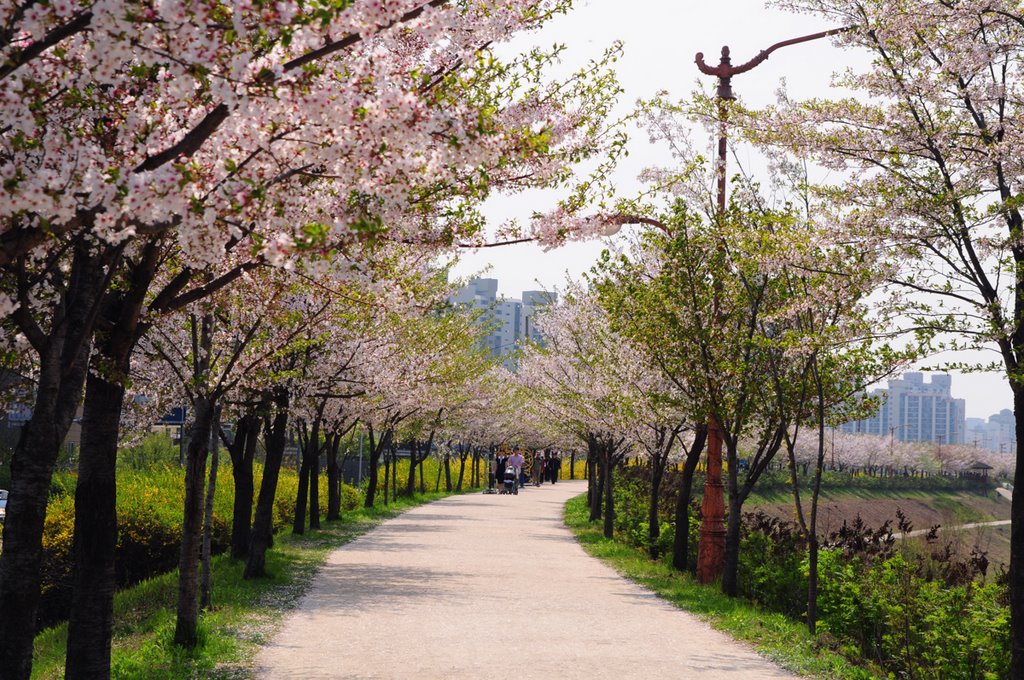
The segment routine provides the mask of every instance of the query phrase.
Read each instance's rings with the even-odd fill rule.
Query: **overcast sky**
[[[699,73],[694,63],[695,53],[704,51],[707,63],[717,63],[722,45],[730,45],[733,63],[742,63],[775,42],[834,27],[821,19],[768,8],[758,0],[723,0],[701,3],[676,0],[578,0],[572,13],[525,37],[518,45],[564,43],[568,48],[565,62],[574,67],[599,56],[615,39],[624,42],[625,54],[615,67],[625,92],[621,99],[623,114],[638,98],[647,98],[664,89],[675,99],[685,98],[702,78],[708,85],[712,79]],[[572,244],[547,252],[528,244],[464,253],[454,272],[467,277],[489,268],[485,275],[499,280],[499,294],[518,298],[523,290],[561,288],[567,278],[575,279],[589,269],[604,246],[598,242]],[[781,49],[756,69],[733,79],[733,91],[749,106],[769,105],[782,79],[793,99],[834,94],[831,84],[833,74],[843,69],[861,67],[868,62],[865,55],[835,48],[828,39]],[[1012,406],[1010,390],[1002,378],[991,375],[953,375],[953,395],[967,400],[967,417],[983,417]],[[633,134],[629,157],[620,165],[616,177],[621,195],[629,195],[636,188],[635,177],[643,167],[666,164],[666,157],[641,134]],[[488,207],[489,218],[497,223],[513,218],[523,220],[536,210],[544,210],[551,199],[540,195],[494,200]],[[758,167],[757,158],[740,158],[749,167]],[[703,143],[699,130],[694,140]]]

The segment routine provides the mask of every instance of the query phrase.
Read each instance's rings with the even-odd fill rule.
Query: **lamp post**
[[[703,515],[698,552],[697,577],[699,582],[708,583],[717,579],[723,571],[726,539],[724,489],[722,478],[722,436],[719,423],[715,415],[708,417],[707,454],[707,468],[702,510]],[[706,65],[702,51],[696,54],[695,62],[701,73],[718,77],[717,97],[719,117],[718,162],[717,167],[717,204],[719,225],[724,224],[726,203],[726,168],[728,133],[728,102],[735,99],[731,85],[731,77],[749,71],[763,62],[775,51],[783,47],[825,38],[850,30],[844,27],[816,33],[779,42],[762,51],[750,61],[737,66],[732,66],[729,46],[722,46],[720,64],[713,67]],[[713,305],[713,316],[718,319],[718,291],[716,286]]]

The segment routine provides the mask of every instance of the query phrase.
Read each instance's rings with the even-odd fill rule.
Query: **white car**
[[[8,493],[8,491],[0,489],[0,524],[4,521],[6,512],[6,508]]]

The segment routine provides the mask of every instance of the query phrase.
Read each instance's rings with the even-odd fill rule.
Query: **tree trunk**
[[[254,413],[248,413],[239,419],[234,440],[228,449],[232,462],[234,493],[232,525],[232,539],[231,556],[239,560],[247,555],[251,538],[252,511],[254,492],[253,465],[260,427],[260,418]]]
[[[310,520],[310,529],[319,528],[318,480],[320,424],[323,406],[313,420],[312,428],[307,430],[307,423],[300,423],[300,451],[299,480],[293,522],[293,534],[300,534],[304,533],[307,495],[309,500]]]
[[[391,502],[391,453],[389,450],[384,456],[384,507],[386,508]]]
[[[592,459],[588,459],[588,464],[591,483],[590,484],[590,512],[589,521],[596,521],[602,519],[602,503],[603,479],[600,462],[596,456]]]
[[[818,398],[817,403],[818,435],[818,453],[816,461],[810,513],[810,524],[808,534],[808,603],[807,618],[809,633],[816,635],[818,583],[818,557],[819,549],[817,533],[817,515],[825,457],[825,407],[824,388],[818,366],[816,356],[812,364]]]
[[[587,496],[587,501],[588,507],[592,506],[595,481],[595,473],[592,459],[589,456],[586,461]]]
[[[392,502],[397,502],[397,466],[398,462],[397,449],[397,443],[392,439],[391,453],[392,465],[391,475],[392,493]]]
[[[114,596],[116,588],[115,553],[117,542],[116,491],[116,465],[117,445],[124,394],[124,387],[117,382],[108,382],[94,372],[87,379],[85,407],[83,413],[81,449],[75,495],[75,520],[73,550],[72,602],[69,618],[65,677],[74,679],[109,678]]]
[[[384,449],[391,432],[387,431],[375,445],[373,431],[372,427],[368,429],[368,434],[371,448],[369,466],[369,477],[366,495],[364,501],[364,507],[371,509],[374,505],[377,491],[381,454]]]
[[[604,494],[605,498],[604,519],[603,529],[605,538],[612,538],[614,534],[614,520],[613,471],[613,458],[610,446],[606,444],[603,458],[604,476]]]
[[[318,439],[312,443],[311,449],[312,453],[309,463],[309,500],[310,508],[309,525],[311,530],[321,528],[320,519],[319,486],[320,464],[320,445]]]
[[[649,554],[652,559],[657,559],[659,555],[657,543],[660,536],[659,511],[660,490],[666,464],[668,452],[666,451],[652,458],[650,462],[651,466],[651,486],[649,500],[649,513],[648,518],[649,530],[648,534]]]
[[[457,492],[461,492],[463,487],[464,474],[466,466],[467,454],[460,450],[460,464],[458,476],[455,488]]]
[[[266,454],[261,485],[252,527],[248,557],[243,578],[248,579],[265,576],[265,554],[272,541],[274,500],[285,446],[288,417],[289,395],[283,387],[274,392],[273,398],[276,414],[272,426],[265,428],[266,436]]]
[[[194,648],[197,642],[197,629],[199,610],[199,586],[198,569],[200,554],[203,515],[204,483],[206,479],[206,463],[212,426],[214,404],[207,395],[196,396],[194,403],[194,421],[188,450],[185,481],[185,496],[182,535],[179,564],[177,615],[174,639],[175,644],[189,649]]]
[[[23,427],[11,461],[10,493],[3,530],[3,550],[0,554],[0,664],[5,680],[27,680],[31,674],[33,644],[40,593],[40,578],[42,559],[42,536],[51,480],[61,447],[74,418],[87,374],[95,305],[106,281],[103,263],[99,258],[78,251],[74,256],[67,290],[55,306],[49,335],[42,347],[37,347],[39,363],[32,417]],[[112,270],[116,265],[115,257],[108,264]]]
[[[218,432],[220,425],[220,406],[215,408],[211,433],[211,458],[208,483],[206,492],[202,541],[202,552],[200,598],[200,609],[209,610],[212,606],[212,535],[214,502],[219,461],[219,439]]]
[[[682,473],[681,486],[675,510],[675,531],[673,547],[673,567],[680,571],[686,571],[688,567],[689,512],[692,495],[692,484],[696,468],[703,453],[707,435],[707,426],[703,424],[696,429],[694,441],[687,454]]]
[[[340,433],[335,432],[328,439],[327,451],[328,455],[327,468],[328,500],[327,521],[339,520],[341,507],[340,470],[338,460],[338,454],[342,438]]]
[[[416,481],[416,468],[419,451],[419,444],[415,440],[410,443],[410,454],[408,474],[406,489],[406,493],[408,497],[412,497],[415,493]]]
[[[1024,385],[1017,385],[1015,379],[1011,377],[1010,384],[1013,389],[1016,442],[1016,467],[1014,473],[1014,491],[1011,501],[1011,553],[1008,577],[1011,609],[1011,677],[1018,678],[1024,677],[1024,492],[1017,492],[1024,489]]]
[[[298,484],[293,521],[293,534],[303,534],[305,527],[305,518],[307,497],[309,493],[310,481],[310,467],[308,461],[308,457],[304,451],[299,454],[300,458],[300,464],[298,476]]]
[[[817,536],[811,534],[808,538],[808,608],[807,612],[808,622],[808,628],[812,636],[816,634],[818,585],[819,579],[818,567],[819,547]]]
[[[740,542],[741,515],[741,503],[737,496],[734,482],[730,484],[730,488],[726,532],[725,556],[724,556],[722,589],[725,594],[734,598],[738,592],[738,577]],[[730,477],[735,473],[730,469]]]
[[[446,492],[451,493],[453,489],[452,484],[452,480],[450,464],[450,454],[446,453],[444,457],[444,471],[446,488]]]
[[[109,678],[114,593],[116,589],[115,552],[118,538],[116,512],[116,462],[120,420],[123,409],[125,391],[123,386],[128,377],[132,352],[141,334],[139,322],[142,309],[159,260],[160,247],[156,240],[149,242],[129,271],[125,285],[114,286],[104,294],[98,310],[105,326],[99,337],[95,368],[88,378],[82,425],[83,429],[75,496],[75,530],[73,549],[72,601],[69,619],[65,678]]]
[[[429,454],[429,450],[425,452],[422,452],[422,457],[421,457],[418,465],[419,471],[419,491],[422,495],[425,493],[424,472],[424,468],[423,464],[426,458]]]
[[[572,451],[570,455],[570,472],[569,479],[574,481],[575,477],[575,472],[576,452]]]

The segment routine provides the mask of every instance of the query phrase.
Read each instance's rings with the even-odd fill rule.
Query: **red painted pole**
[[[697,578],[700,583],[711,583],[721,576],[724,566],[726,535],[724,489],[722,478],[722,434],[717,417],[713,413],[708,420],[707,455],[707,472],[702,507],[702,519],[698,551]],[[719,66],[711,67],[705,63],[703,53],[696,53],[695,62],[702,73],[718,77],[717,95],[720,121],[718,146],[717,197],[718,218],[720,225],[724,226],[726,203],[727,179],[726,169],[728,138],[728,102],[735,99],[731,86],[731,76],[747,72],[766,60],[774,50],[787,46],[824,38],[848,31],[851,27],[844,27],[799,37],[774,44],[744,64],[732,67],[729,46],[722,46]],[[716,282],[713,304],[713,317],[719,319],[719,288]]]

